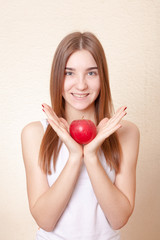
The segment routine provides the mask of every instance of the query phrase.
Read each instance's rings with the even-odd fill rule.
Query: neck
[[[94,122],[96,126],[97,124],[96,115],[95,108],[94,106],[89,109],[79,110],[71,108],[73,109],[70,109],[66,108],[65,111],[65,117],[69,125],[70,125],[73,120],[86,119],[88,119]]]

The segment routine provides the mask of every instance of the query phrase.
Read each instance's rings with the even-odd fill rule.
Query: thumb
[[[108,122],[109,118],[105,117],[107,118],[103,118],[99,123],[97,127],[97,131],[98,130],[102,127]]]
[[[69,132],[69,125],[67,121],[63,118],[59,118],[60,120],[64,125]]]

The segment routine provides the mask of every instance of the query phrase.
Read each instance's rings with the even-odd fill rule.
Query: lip
[[[77,99],[84,99],[90,94],[88,93],[71,93],[72,96]]]
[[[73,95],[78,95],[76,96],[80,95],[78,96],[85,96],[90,94],[88,93],[72,93],[74,92],[70,93]]]

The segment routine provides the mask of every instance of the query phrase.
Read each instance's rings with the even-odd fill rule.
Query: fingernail
[[[43,108],[42,110],[45,112]]]
[[[123,109],[126,110],[128,108],[126,107]]]
[[[44,107],[44,105],[42,104],[43,109]]]
[[[126,111],[125,116],[127,113]]]

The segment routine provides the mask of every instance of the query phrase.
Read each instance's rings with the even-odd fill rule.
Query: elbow
[[[46,221],[41,219],[41,218],[34,217],[35,220],[38,226],[42,229],[47,232],[52,232],[54,229],[56,224],[52,223],[47,220]]]
[[[119,230],[127,224],[129,217],[128,219],[122,220],[111,224],[112,229],[115,230]]]
[[[52,232],[53,231],[55,226],[50,223],[46,222],[37,221],[35,220],[39,227],[45,231],[48,232]]]
[[[132,214],[133,210],[130,211],[124,215],[122,216],[117,217],[116,219],[117,220],[110,223],[110,224],[113,230],[119,230],[126,225],[129,219]]]
[[[32,208],[30,211],[32,215],[32,216],[37,224],[40,228],[47,232],[52,232],[54,229],[56,225],[56,223],[55,223],[46,217],[44,216],[43,218],[40,214],[36,214],[34,210]]]
[[[54,229],[54,227],[49,225],[43,224],[41,225],[37,223],[40,228],[47,232],[52,232]]]

